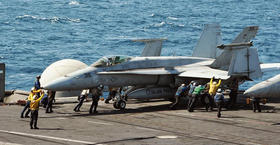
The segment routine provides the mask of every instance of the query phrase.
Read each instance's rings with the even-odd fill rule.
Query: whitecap
[[[168,17],[168,19],[173,20],[178,20],[178,18],[174,17]]]
[[[72,22],[76,22],[79,23],[80,21],[80,19],[76,19],[68,18],[66,19]]]
[[[76,1],[73,1],[69,2],[69,5],[79,5],[80,3]]]
[[[153,26],[160,27],[166,24],[165,22],[161,22],[161,23],[156,24]]]
[[[37,17],[36,16],[28,15],[25,15],[21,16],[17,16],[16,18],[20,19],[24,18],[28,18],[37,19]]]
[[[53,23],[59,22],[60,18],[56,17],[54,17],[49,20]]]

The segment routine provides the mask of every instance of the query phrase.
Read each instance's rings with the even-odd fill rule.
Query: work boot
[[[32,125],[31,127],[30,125],[30,129],[33,129]]]
[[[37,127],[37,126],[33,128],[35,129],[40,129]]]
[[[217,117],[220,118],[221,116],[220,112],[219,114],[218,112]]]
[[[22,116],[21,114],[20,118],[24,118],[23,114]]]

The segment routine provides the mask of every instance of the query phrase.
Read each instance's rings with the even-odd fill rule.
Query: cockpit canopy
[[[95,67],[102,67],[111,66],[125,62],[126,62],[132,58],[129,56],[105,56],[101,58],[95,62],[90,66]]]

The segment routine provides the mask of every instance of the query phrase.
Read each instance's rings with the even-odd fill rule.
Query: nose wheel
[[[125,98],[121,96],[117,96],[117,98],[113,104],[114,108],[117,109],[124,110],[126,106],[126,101],[122,98]]]

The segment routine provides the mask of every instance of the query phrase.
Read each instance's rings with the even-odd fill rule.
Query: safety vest
[[[41,99],[43,98],[44,94],[42,94],[40,98],[36,99],[33,99],[33,97],[30,103],[30,110],[39,110],[39,104]]]
[[[215,95],[217,90],[221,83],[221,80],[219,80],[218,84],[214,85],[213,82],[213,78],[211,78],[210,83],[209,94],[211,95]]]

